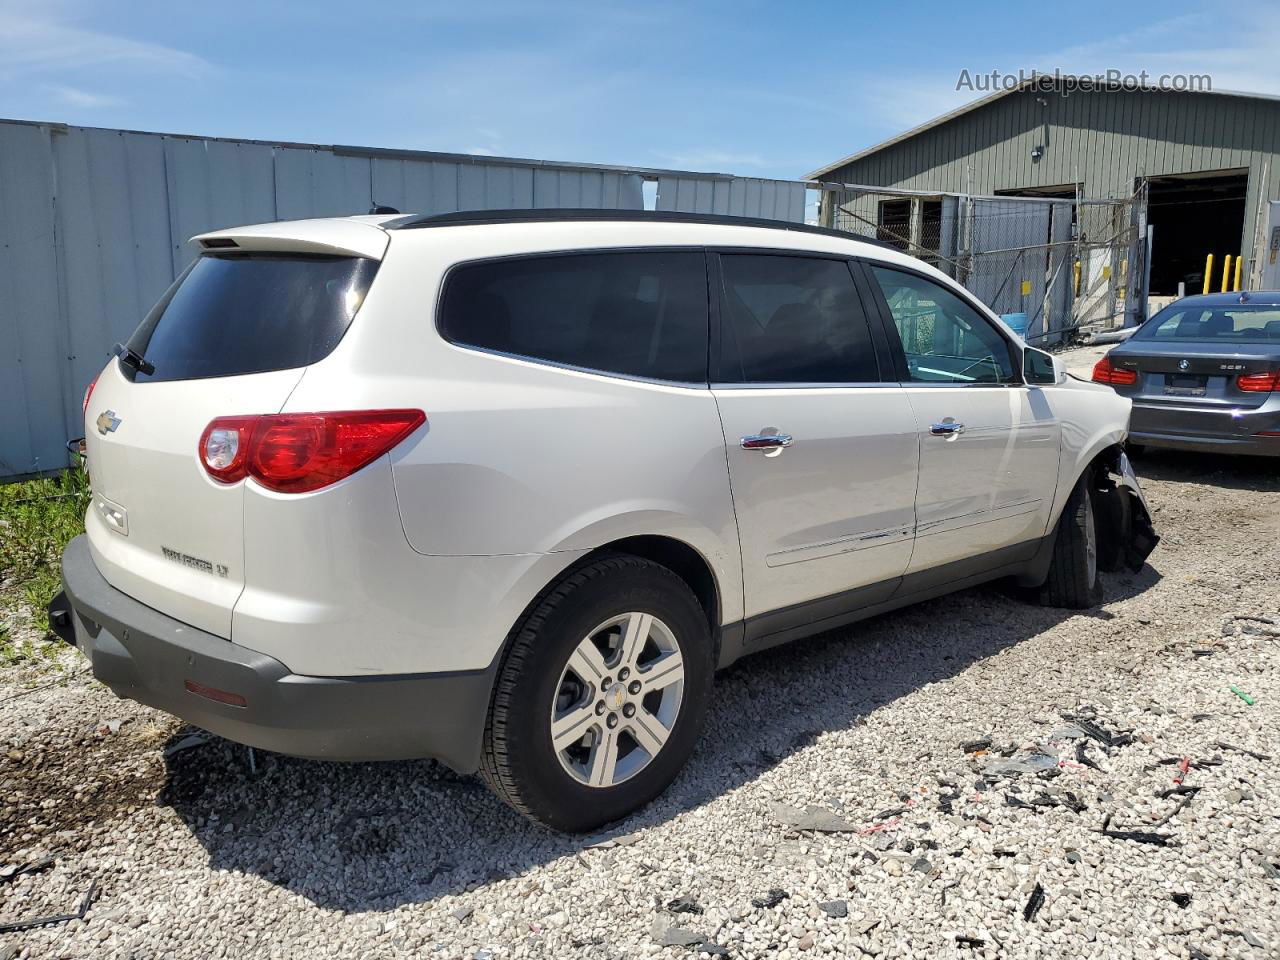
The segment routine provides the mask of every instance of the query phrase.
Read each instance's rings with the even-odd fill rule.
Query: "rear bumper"
[[[1129,437],[1132,443],[1179,450],[1269,456],[1280,456],[1280,437],[1258,437],[1259,432],[1280,432],[1280,397],[1273,394],[1265,403],[1255,409],[1225,408],[1198,408],[1173,405],[1147,404],[1135,399],[1132,408]]]
[[[63,639],[77,647],[90,660],[94,675],[119,696],[160,709],[227,739],[266,750],[310,758],[333,760],[383,760],[433,757],[464,774],[478,769],[483,731],[496,664],[477,671],[367,677],[318,677],[293,674],[280,661],[183,624],[137,601],[108,584],[92,561],[85,536],[70,542],[62,558],[64,591],[50,604],[50,623]],[[233,705],[190,691],[188,683],[202,689],[227,692],[243,699],[243,705]]]

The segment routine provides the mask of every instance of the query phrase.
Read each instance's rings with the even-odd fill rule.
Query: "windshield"
[[[1134,340],[1187,341],[1207,341],[1227,343],[1239,343],[1280,342],[1280,307],[1273,305],[1230,304],[1222,306],[1180,305],[1175,303],[1159,313],[1144,325],[1134,336]]]
[[[154,373],[134,372],[136,382],[180,380],[238,375],[307,366],[326,357],[343,337],[369,288],[378,267],[377,261],[354,257],[289,254],[202,255],[148,315],[126,345],[154,368]]]

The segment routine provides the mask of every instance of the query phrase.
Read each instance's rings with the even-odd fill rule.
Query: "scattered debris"
[[[957,934],[955,937],[955,941],[959,946],[977,949],[986,945],[986,939]]]
[[[1035,774],[1057,769],[1059,762],[1057,758],[1041,753],[1036,753],[1024,758],[1015,760],[1003,758],[992,760],[983,767],[983,773],[987,776],[1001,777],[1016,776],[1023,774]]]
[[[696,952],[700,954],[708,954],[715,957],[730,957],[730,951],[725,947],[711,941],[705,941],[696,947]]]
[[[1125,746],[1133,742],[1133,736],[1127,733],[1119,734],[1112,734],[1093,721],[1083,717],[1063,715],[1065,719],[1073,723],[1088,737],[1107,747]]]
[[[83,920],[96,897],[99,889],[96,881],[92,881],[81,901],[78,910],[74,913],[32,918],[24,920],[4,923],[0,923],[0,933],[6,933],[17,932],[77,920]]]
[[[1174,785],[1182,785],[1184,778],[1189,771],[1190,765],[1190,756],[1182,758],[1178,765],[1178,772],[1173,779]]]
[[[1075,755],[1078,762],[1095,770],[1101,771],[1101,767],[1087,755],[1086,748],[1087,741],[1082,739],[1078,742]]]
[[[460,923],[471,917],[474,912],[474,907],[467,905],[456,908],[451,911],[451,916]]]
[[[1127,830],[1111,830],[1108,826],[1111,817],[1108,816],[1100,832],[1111,839],[1124,840],[1164,847],[1175,845],[1169,837],[1149,831]]]
[[[771,806],[771,814],[778,823],[797,831],[809,831],[823,833],[856,832],[859,828],[832,811],[818,806],[812,806],[803,811],[787,805],[778,803]]]
[[[703,913],[703,908],[691,897],[687,895],[682,895],[666,903],[666,909],[670,912],[676,914],[686,913],[691,914],[699,914]]]
[[[1038,809],[1033,805],[1014,796],[1006,792],[1004,798],[1006,806],[1029,810],[1038,813]]]
[[[1247,704],[1251,706],[1255,704],[1255,699],[1236,685],[1232,683],[1229,687],[1230,690]]]
[[[990,737],[986,737],[975,740],[962,743],[959,745],[961,750],[966,753],[977,753],[988,750],[991,746],[993,741]]]
[[[1188,907],[1192,901],[1191,894],[1183,892],[1176,892],[1172,894],[1172,901],[1179,907],[1184,909]]]
[[[1023,912],[1024,920],[1029,922],[1033,921],[1045,902],[1045,893],[1041,884],[1037,883],[1031,893]]]
[[[753,907],[760,909],[768,909],[777,906],[790,896],[787,892],[779,888],[772,888],[765,895],[752,899],[751,903]]]
[[[1216,745],[1220,748],[1224,750],[1242,753],[1260,761],[1268,761],[1272,759],[1271,755],[1260,753],[1241,746],[1219,741]]]
[[[164,751],[164,756],[168,758],[181,752],[201,746],[209,742],[209,737],[202,734],[191,734],[175,742],[166,747]]]
[[[833,900],[820,903],[819,906],[820,910],[828,916],[835,918],[843,918],[848,916],[848,908],[847,901],[843,900]]]
[[[48,856],[20,865],[10,865],[0,868],[0,882],[9,882],[23,875],[41,872],[54,864],[56,859],[52,856]]]
[[[670,923],[662,917],[658,917],[654,922],[650,931],[652,938],[663,946],[680,946],[689,947],[706,942],[707,938],[702,934]]]

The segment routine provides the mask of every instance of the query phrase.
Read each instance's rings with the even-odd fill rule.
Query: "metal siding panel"
[[[51,469],[67,464],[63,410],[65,333],[60,312],[55,243],[53,154],[48,127],[0,123],[0,294],[6,309],[0,311],[0,333],[7,347],[0,362],[0,400],[7,415],[0,419],[0,476]]]

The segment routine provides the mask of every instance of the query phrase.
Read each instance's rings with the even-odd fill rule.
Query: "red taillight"
[[[87,418],[87,411],[91,397],[93,391],[99,378],[100,374],[94,376],[88,385],[83,395],[82,408],[82,416]]]
[[[306,414],[286,414],[219,418],[208,424],[200,440],[199,457],[209,475],[222,483],[234,483],[249,475],[268,489],[285,493],[300,493],[315,490],[343,479],[393,448],[426,420],[422,410],[381,410]]]
[[[1104,356],[1098,361],[1093,370],[1091,379],[1095,382],[1113,385],[1131,385],[1137,382],[1137,372],[1114,367],[1108,356]]]
[[[1250,392],[1271,392],[1280,389],[1280,371],[1275,372],[1241,375],[1237,377],[1237,386],[1241,391]]]

